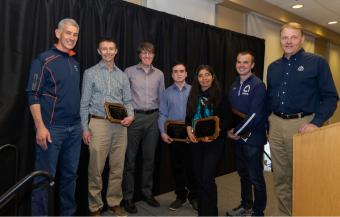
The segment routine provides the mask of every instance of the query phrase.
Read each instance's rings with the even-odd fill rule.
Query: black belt
[[[286,114],[275,112],[273,112],[275,115],[283,119],[293,119],[302,118],[302,117],[311,115],[314,113],[303,113],[303,112],[292,114]]]
[[[106,117],[94,115],[92,114],[90,114],[90,118],[101,119],[108,119]]]
[[[141,110],[135,109],[134,111],[135,113],[146,114],[151,114],[159,110],[157,109],[145,110]]]

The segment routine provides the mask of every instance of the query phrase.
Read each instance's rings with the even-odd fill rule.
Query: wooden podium
[[[326,126],[309,133],[301,134],[296,134],[293,138],[293,216],[340,216],[340,123],[330,125]]]

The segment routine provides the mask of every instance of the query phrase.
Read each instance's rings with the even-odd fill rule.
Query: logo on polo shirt
[[[73,66],[75,71],[78,72],[79,70],[77,65],[75,65]]]
[[[304,67],[301,65],[296,69],[301,72],[304,71]]]
[[[242,91],[242,95],[249,95],[250,89],[250,85],[249,84],[245,86]]]

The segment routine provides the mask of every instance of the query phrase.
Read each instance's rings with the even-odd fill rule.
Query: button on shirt
[[[103,62],[99,62],[99,63],[92,67],[88,69],[84,72],[81,103],[80,111],[83,129],[88,129],[88,115],[91,114],[99,116],[106,116],[104,105],[105,102],[118,103],[123,104],[127,110],[128,116],[134,116],[131,96],[130,85],[127,77],[118,67],[114,66],[111,72]]]
[[[131,92],[133,101],[133,108],[139,110],[150,110],[159,108],[159,100],[161,95],[165,88],[163,72],[156,68],[152,66],[148,72],[144,71],[141,64],[136,65],[132,66],[125,69],[125,72],[129,79],[131,88]]]
[[[186,112],[187,100],[190,92],[191,86],[192,85],[186,84],[181,89],[174,83],[163,92],[160,101],[158,125],[161,133],[165,132],[164,131],[164,124],[166,120],[170,120],[185,121]]]
[[[269,108],[269,112],[274,112],[286,114],[294,114],[302,112],[307,113],[316,113],[311,123],[312,123],[320,127],[323,123],[331,117],[337,106],[338,96],[331,73],[328,63],[322,58],[316,55],[304,51],[302,48],[300,51],[293,55],[288,59],[283,57],[270,64],[268,68],[267,83],[267,88]]]

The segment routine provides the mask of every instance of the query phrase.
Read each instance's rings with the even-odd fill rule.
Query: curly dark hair
[[[219,104],[221,100],[221,94],[222,92],[219,84],[213,69],[211,66],[207,65],[201,65],[196,69],[196,74],[193,81],[191,90],[189,94],[187,106],[187,113],[190,117],[194,115],[196,108],[199,96],[202,91],[201,89],[201,85],[199,84],[198,77],[199,72],[204,69],[211,73],[212,77],[213,75],[213,80],[211,86],[207,91],[208,91],[209,99],[210,97],[208,104],[210,106],[217,107]]]

